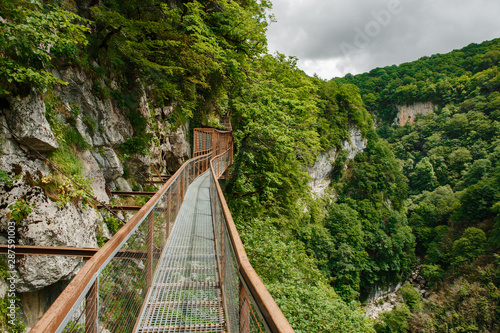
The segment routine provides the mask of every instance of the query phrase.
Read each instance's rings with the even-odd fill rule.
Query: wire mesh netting
[[[209,192],[210,181],[208,172],[198,178],[189,188],[171,235],[167,243],[151,288],[145,303],[145,307],[140,319],[137,332],[224,332],[224,320],[219,280],[217,272]]]
[[[207,163],[212,155],[206,155],[193,159],[177,176],[145,217],[138,224],[136,228],[116,251],[115,255],[104,264],[83,293],[58,331],[63,332],[133,332],[142,308],[154,275],[168,238],[172,231],[176,217],[180,209],[189,185],[200,173],[206,170]]]
[[[106,254],[96,273],[87,285],[72,308],[59,327],[58,332],[112,333],[119,332],[158,332],[238,332],[242,333],[270,331],[241,273],[241,259],[235,250],[233,222],[217,181],[232,163],[233,153],[232,133],[208,129],[195,129],[193,151],[195,156],[178,171],[155,202],[147,206],[149,210],[144,216],[138,215],[136,221],[140,219],[119,243],[111,256]],[[89,269],[92,275],[97,269]],[[211,165],[212,171],[206,172]]]

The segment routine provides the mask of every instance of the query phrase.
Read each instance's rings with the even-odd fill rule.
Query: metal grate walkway
[[[158,264],[157,269],[136,329],[136,333],[155,332],[224,332],[224,320],[220,285],[218,279],[213,228],[209,193],[210,179],[209,172],[205,172],[189,186],[178,216]]]

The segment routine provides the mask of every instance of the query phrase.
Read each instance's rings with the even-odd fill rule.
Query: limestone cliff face
[[[99,232],[105,238],[107,233],[101,214],[91,206],[71,201],[65,204],[53,201],[40,185],[43,178],[58,173],[24,144],[24,142],[45,156],[60,147],[57,136],[46,119],[47,105],[46,97],[35,91],[24,97],[16,96],[7,98],[0,103],[0,158],[0,169],[8,174],[9,181],[0,180],[0,244],[6,244],[6,233],[11,211],[10,206],[23,199],[30,205],[31,213],[16,225],[16,243],[26,245],[84,247],[97,247],[96,237]],[[190,156],[190,146],[187,140],[188,124],[173,131],[165,119],[171,114],[163,111],[172,109],[168,107],[150,112],[147,94],[143,91],[136,111],[159,126],[155,133],[150,123],[147,130],[155,137],[147,155],[138,153],[126,156],[119,148],[126,140],[134,135],[134,129],[127,116],[127,111],[118,107],[116,101],[96,96],[92,90],[93,82],[83,71],[72,68],[56,70],[55,75],[69,84],[54,89],[53,96],[65,109],[56,115],[61,126],[72,126],[81,134],[89,148],[82,152],[75,152],[83,167],[83,176],[90,181],[94,196],[103,203],[110,203],[106,188],[130,190],[131,185],[124,175],[132,176],[138,184],[150,175],[150,167],[152,163],[159,169],[174,171]],[[52,290],[74,276],[83,265],[83,260],[79,258],[40,256],[27,256],[17,261],[17,291],[21,294],[22,304],[29,304],[28,299],[38,299],[37,310],[30,310],[29,306],[23,309],[29,326],[33,325],[53,299]],[[77,109],[79,113],[69,116],[72,109]],[[14,132],[20,139],[15,138],[5,127]]]
[[[416,103],[412,105],[396,105],[398,112],[397,117],[395,121],[395,124],[402,126],[409,122],[413,123],[417,114],[419,114],[424,116],[428,114],[432,111],[434,111],[435,105],[431,102],[421,103]]]
[[[330,150],[321,154],[320,155],[313,166],[307,170],[312,179],[309,183],[310,190],[316,197],[320,197],[325,194],[325,192],[331,182],[331,175],[334,169],[333,165],[338,157],[339,153],[336,148]],[[358,153],[363,152],[366,147],[367,142],[365,138],[363,138],[361,131],[355,125],[349,129],[349,140],[342,141],[342,149],[348,159],[353,159]]]

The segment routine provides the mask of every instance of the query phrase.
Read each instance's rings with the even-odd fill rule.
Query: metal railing
[[[232,163],[233,153],[232,132],[207,129],[194,129],[193,158],[184,163],[181,167],[162,187],[82,268],[31,331],[35,333],[58,332],[134,332],[147,294],[158,266],[158,261],[174,224],[188,186],[199,176],[210,168],[211,178],[210,194],[215,236],[218,269],[223,301],[227,332],[293,332],[292,328],[251,266],[249,262],[224,198],[218,179]]]
[[[197,177],[208,169],[212,153],[195,157],[186,162],[165,184],[82,268],[31,331],[43,333],[52,332],[132,332],[157,266],[158,260],[172,228],[188,187]],[[118,254],[124,251],[130,254],[126,258]]]
[[[249,261],[231,215],[218,180],[227,168],[232,164],[232,141],[231,146],[216,156],[210,161],[211,177],[210,195],[212,208],[217,257],[222,290],[224,307],[227,323],[227,332],[238,332],[242,333],[255,332],[294,332],[292,328],[255,271]]]

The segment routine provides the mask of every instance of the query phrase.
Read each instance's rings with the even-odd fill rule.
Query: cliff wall
[[[190,145],[187,139],[188,123],[175,129],[167,121],[173,110],[172,105],[150,109],[146,93],[142,90],[136,108],[132,110],[121,107],[116,99],[102,97],[95,92],[95,80],[81,70],[67,67],[53,73],[68,84],[43,93],[32,91],[24,96],[11,96],[0,101],[0,180],[0,244],[7,244],[7,224],[15,220],[16,228],[16,243],[24,245],[84,247],[94,248],[111,236],[106,223],[111,214],[94,209],[95,202],[89,199],[63,175],[53,168],[48,160],[71,174],[73,168],[80,169],[72,173],[72,178],[85,185],[100,202],[105,203],[118,199],[109,197],[109,190],[119,189],[126,190],[142,188],[142,181],[149,177],[151,164],[164,172],[174,172],[190,155]],[[65,285],[78,271],[84,263],[82,259],[73,257],[25,256],[17,260],[16,290],[20,293],[24,314],[28,327],[34,324],[55,299],[54,290],[61,292]],[[145,131],[149,134],[149,146],[142,151],[130,153],[125,145],[138,135],[130,111],[140,115],[147,124]],[[20,219],[14,215],[15,208],[28,208]],[[5,296],[5,283],[2,279],[0,283],[0,298]],[[119,213],[120,217],[127,220],[129,216]]]

